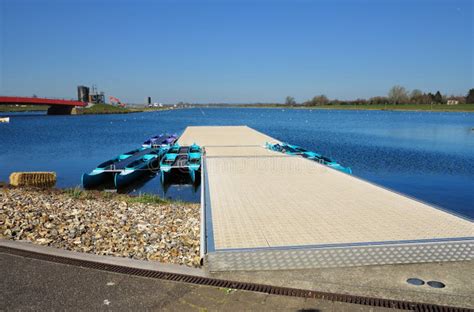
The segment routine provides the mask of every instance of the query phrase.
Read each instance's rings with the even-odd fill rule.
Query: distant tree
[[[296,100],[293,98],[295,97],[287,96],[285,100],[285,104],[289,106],[293,106],[296,105]]]
[[[382,105],[387,104],[389,103],[389,99],[386,97],[376,96],[369,99],[368,103],[372,105]]]
[[[357,105],[365,105],[367,104],[367,100],[362,98],[359,98],[355,100],[355,102],[354,100],[352,104]]]
[[[324,95],[320,95],[313,97],[313,98],[310,102],[312,106],[321,105],[327,105],[329,103],[329,99]]]
[[[440,92],[441,91],[437,91],[433,98],[433,100],[435,103],[442,104],[443,102],[443,97]]]
[[[418,89],[414,89],[410,94],[410,102],[416,104],[422,104],[423,102],[423,93],[422,91]]]
[[[389,98],[391,103],[394,104],[399,104],[406,103],[408,100],[408,93],[406,89],[404,87],[396,85],[389,90],[388,97]]]
[[[470,89],[466,97],[466,103],[469,104],[474,104],[474,88],[472,89]]]
[[[429,99],[429,103],[427,104],[432,104],[435,100],[435,98],[434,93],[433,95],[430,91],[430,94],[429,92],[427,96]]]
[[[422,95],[420,104],[430,104],[434,101],[431,99],[435,96],[430,93],[428,95],[427,93],[423,93],[423,95]]]

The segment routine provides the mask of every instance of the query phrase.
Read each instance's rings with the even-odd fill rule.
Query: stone
[[[61,190],[2,187],[0,191],[0,238],[31,241],[33,243],[69,250],[104,255],[196,266],[200,265],[199,249],[200,239],[200,207],[196,204],[176,203],[162,204],[126,202],[126,195],[90,196],[86,194],[85,199],[78,199]]]

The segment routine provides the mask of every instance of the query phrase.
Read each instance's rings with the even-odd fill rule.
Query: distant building
[[[451,105],[465,104],[466,102],[466,98],[462,96],[451,96],[446,99],[446,104]]]

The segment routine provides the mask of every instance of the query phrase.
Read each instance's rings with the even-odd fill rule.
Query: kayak
[[[317,162],[327,166],[334,169],[350,174],[352,174],[352,169],[349,167],[345,167],[341,165],[337,162],[328,157],[322,155],[318,153],[304,149],[304,148],[286,143],[280,143],[273,144],[266,142],[266,148],[275,151],[291,155],[298,155],[303,157]]]

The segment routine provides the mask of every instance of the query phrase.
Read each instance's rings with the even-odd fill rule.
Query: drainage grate
[[[90,261],[81,260],[70,258],[50,255],[0,246],[0,253],[7,253],[19,256],[58,263],[111,272],[151,278],[209,286],[251,291],[276,295],[311,298],[378,307],[383,307],[415,311],[437,311],[442,312],[447,311],[451,312],[458,311],[473,311],[468,309],[430,304],[359,296],[315,291],[251,283],[231,281],[218,279],[157,271],[133,268]]]

